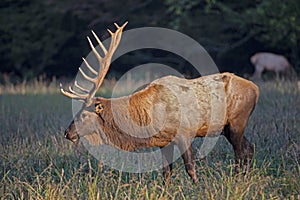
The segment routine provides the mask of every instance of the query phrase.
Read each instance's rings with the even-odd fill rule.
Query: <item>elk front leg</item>
[[[182,154],[182,157],[184,161],[186,171],[193,180],[195,184],[196,182],[197,184],[198,180],[195,168],[194,158],[192,150],[192,144],[189,138],[185,138],[176,142]]]
[[[172,173],[172,167],[173,159],[174,145],[175,144],[171,143],[170,144],[166,146],[161,148],[162,155],[163,161],[163,174],[165,182],[168,183],[170,182]]]

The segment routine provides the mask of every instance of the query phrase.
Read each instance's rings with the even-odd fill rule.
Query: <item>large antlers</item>
[[[91,91],[90,91],[79,85],[77,81],[75,81],[74,86],[81,91],[80,93],[75,91],[70,85],[69,87],[69,91],[67,91],[62,88],[62,84],[60,84],[60,90],[62,94],[70,98],[78,100],[84,102],[89,107],[92,103],[92,99],[101,85],[108,71],[111,61],[112,56],[117,48],[121,39],[122,31],[128,22],[125,22],[121,27],[114,23],[117,29],[114,33],[107,29],[111,36],[111,42],[108,52],[96,34],[92,30],[92,33],[105,55],[104,57],[101,57],[93,45],[89,37],[87,37],[88,41],[93,52],[99,62],[99,68],[98,72],[91,67],[84,57],[83,60],[85,64],[91,73],[95,75],[95,77],[89,77],[80,67],[79,70],[80,72],[85,79],[93,83],[93,87]],[[101,72],[99,71],[101,67]]]

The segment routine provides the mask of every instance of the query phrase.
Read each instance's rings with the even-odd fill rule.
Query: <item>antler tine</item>
[[[102,50],[103,50],[104,54],[107,54],[107,51],[105,47],[94,31],[92,29],[92,33],[98,43]]]
[[[86,89],[79,85],[77,81],[75,81],[74,86],[78,88],[79,89],[84,92],[89,93],[90,91]]]
[[[82,102],[84,102],[86,98],[87,98],[89,94],[80,94],[76,92],[70,87],[69,88],[70,91],[68,91],[64,90],[61,83],[60,84],[60,90],[62,94],[70,98],[78,100]]]
[[[99,61],[99,63],[101,59],[102,61],[102,58],[97,51],[93,45],[89,37],[87,37],[87,39],[92,50],[95,55]]]
[[[86,60],[85,58],[82,58],[84,62],[87,67],[94,75],[98,75],[98,72],[92,68]]]
[[[118,28],[120,28],[118,24],[116,23],[113,24]]]
[[[73,90],[73,89],[70,85],[69,88],[69,92],[73,94],[78,96],[79,97],[84,99],[88,97],[89,94],[88,93],[84,94],[85,93],[79,93]]]
[[[87,80],[95,84],[97,83],[97,79],[96,78],[92,78],[85,74],[85,73],[80,67],[79,70],[83,77]]]

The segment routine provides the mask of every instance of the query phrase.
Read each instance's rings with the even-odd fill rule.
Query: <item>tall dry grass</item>
[[[0,199],[125,199],[300,199],[300,92],[296,82],[259,82],[261,93],[259,102],[247,126],[246,135],[255,146],[255,155],[251,171],[245,176],[235,175],[233,165],[233,149],[222,136],[211,153],[204,160],[196,159],[198,176],[200,180],[198,184],[194,184],[186,174],[182,160],[180,159],[174,163],[174,171],[171,185],[163,185],[161,170],[140,174],[131,174],[116,170],[100,164],[81,146],[75,146],[63,138],[63,132],[72,117],[70,100],[57,93],[57,80],[52,87],[56,92],[43,92],[42,82],[28,90],[22,90],[21,94],[13,92],[8,88],[0,96]],[[195,155],[202,142],[202,139],[195,139],[194,144]],[[21,87],[30,87],[25,84]],[[113,84],[113,81],[106,84]]]

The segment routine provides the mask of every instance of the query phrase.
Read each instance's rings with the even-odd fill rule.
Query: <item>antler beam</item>
[[[78,88],[82,93],[77,92],[71,87],[69,87],[69,91],[67,91],[62,88],[62,84],[60,84],[60,89],[62,94],[70,98],[85,102],[86,106],[91,105],[93,97],[94,97],[97,91],[101,85],[109,69],[111,62],[112,57],[120,42],[122,34],[124,28],[128,22],[126,22],[121,26],[117,25],[119,24],[114,23],[117,29],[114,33],[108,29],[111,36],[111,40],[109,49],[107,50],[93,30],[92,33],[98,43],[104,54],[104,57],[101,57],[88,36],[87,38],[88,42],[94,54],[99,62],[99,67],[98,72],[92,67],[90,65],[84,57],[83,60],[87,68],[95,77],[91,77],[86,74],[80,67],[79,71],[83,77],[85,79],[91,82],[94,86],[91,91],[81,86],[75,80],[74,87]]]

